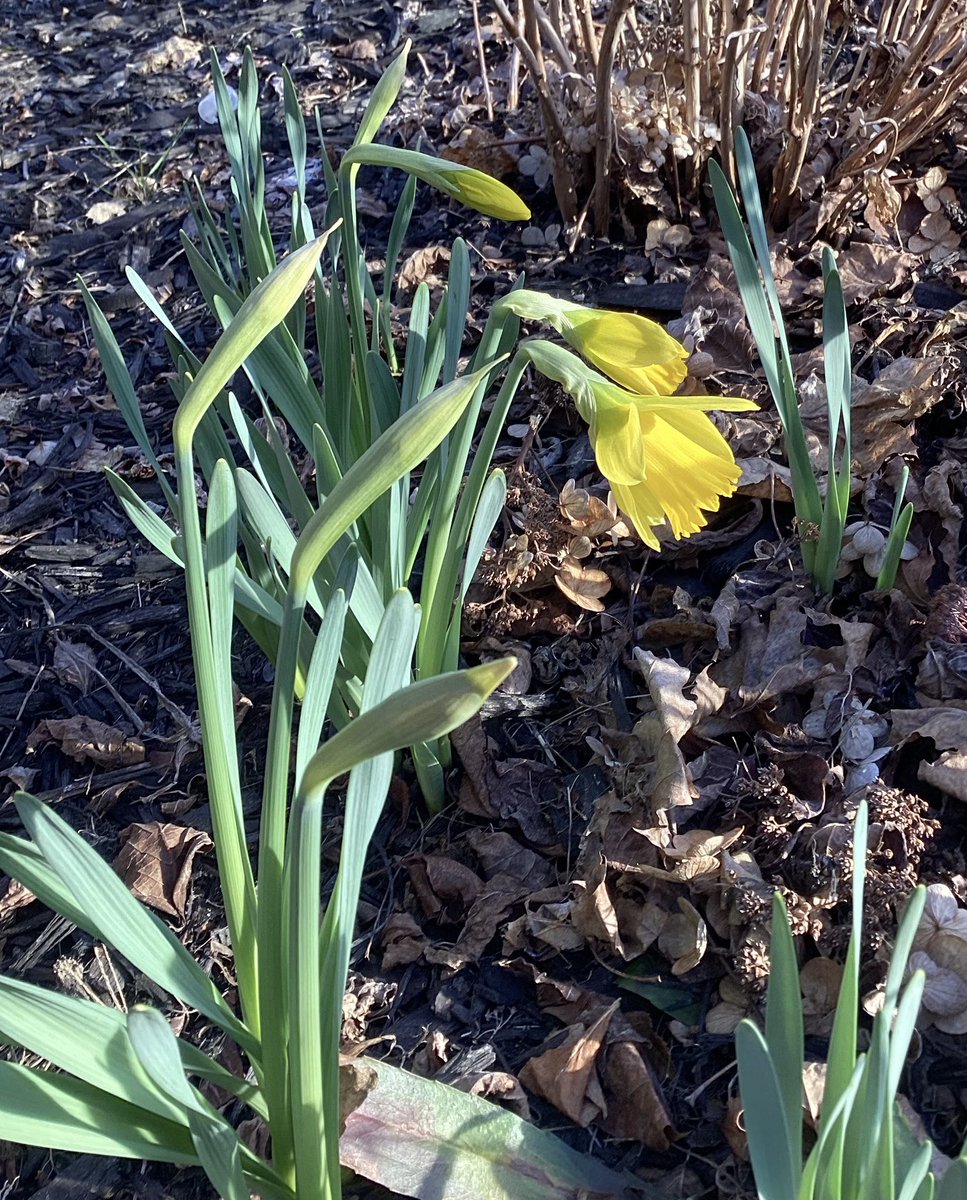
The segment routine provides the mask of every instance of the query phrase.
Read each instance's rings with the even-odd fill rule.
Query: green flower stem
[[[465,483],[452,527],[448,521],[444,537],[440,535],[441,524],[433,521],[425,562],[421,593],[424,614],[417,649],[417,665],[419,678],[428,678],[444,669],[445,653],[460,563],[476,508],[487,477],[498,439],[524,373],[531,361],[524,345],[512,359],[500,388]]]
[[[262,1029],[264,1069],[263,1086],[273,1137],[273,1165],[282,1177],[294,1186],[295,1159],[291,1112],[289,1108],[288,1051],[289,1034],[283,984],[285,968],[285,946],[283,938],[283,890],[288,778],[292,740],[299,642],[306,601],[305,591],[300,598],[291,588],[286,592],[269,727],[262,805],[258,867],[258,941],[260,949],[259,978],[261,1012],[273,1014]]]
[[[234,758],[234,731],[223,728],[222,714],[225,698],[218,697],[205,578],[206,573],[195,487],[191,439],[174,445],[184,552],[190,635],[196,671],[200,721],[217,861],[236,966],[243,1019],[257,1039],[260,1034],[256,929],[256,895],[238,796],[238,768]]]
[[[343,219],[343,255],[352,341],[352,356],[354,383],[359,399],[354,415],[365,427],[350,430],[350,444],[357,458],[362,447],[368,446],[373,439],[371,410],[368,385],[363,367],[368,345],[363,294],[360,281],[360,268],[365,269],[359,242],[355,189],[359,166],[341,165],[339,173],[339,196],[340,212]]]

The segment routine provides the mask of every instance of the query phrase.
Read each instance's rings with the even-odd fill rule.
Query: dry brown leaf
[[[388,972],[396,967],[408,965],[421,959],[429,942],[413,916],[406,912],[392,914],[383,930],[381,940],[383,948],[383,956],[381,962],[381,971]]]
[[[938,212],[946,206],[957,201],[957,195],[955,190],[947,185],[947,172],[943,167],[936,165],[928,169],[922,177],[917,181],[916,191],[928,212]]]
[[[856,242],[837,254],[837,266],[841,275],[846,303],[850,305],[867,300],[872,296],[903,287],[910,279],[916,264],[914,256],[898,250],[895,246],[860,242]],[[823,281],[820,277],[806,289],[806,293],[820,300],[824,293]]]
[[[670,914],[658,941],[659,950],[672,962],[672,974],[677,976],[685,974],[697,966],[704,956],[708,945],[708,933],[706,924],[701,915],[687,899],[678,897],[679,913]]]
[[[585,939],[605,942],[617,954],[627,961],[631,956],[624,947],[619,927],[618,917],[604,879],[605,869],[602,863],[599,880],[574,880],[574,897],[571,907],[571,919],[574,929]]]
[[[457,1088],[499,1104],[515,1113],[524,1120],[530,1120],[531,1116],[529,1104],[525,1092],[517,1078],[508,1072],[498,1071],[488,1071],[474,1077],[466,1077],[455,1082]]]
[[[818,957],[807,961],[800,972],[800,984],[802,989],[804,1022],[807,1035],[821,1037],[828,1036],[831,1030],[843,974],[843,966],[830,958]]]
[[[561,1045],[529,1060],[520,1073],[520,1080],[529,1090],[541,1096],[580,1127],[585,1128],[608,1110],[597,1072],[597,1064],[611,1020],[620,1004],[616,1001],[589,1025],[578,1024],[569,1028]]]
[[[648,651],[636,647],[633,655],[635,664],[645,678],[656,712],[639,720],[633,731],[641,742],[645,753],[654,760],[654,780],[651,798],[652,815],[671,808],[691,806],[693,802],[683,756],[679,747],[680,740],[696,722],[698,711],[697,703],[686,698],[683,691],[691,679],[690,671],[670,659],[660,659]]]
[[[450,252],[448,247],[441,244],[421,248],[413,252],[402,262],[397,277],[397,285],[401,291],[408,292],[413,290],[424,281],[431,288],[442,287],[444,282],[444,272],[449,262]]]
[[[600,538],[620,526],[626,537],[627,532],[616,509],[584,489],[580,489],[575,486],[575,482],[572,478],[566,482],[560,494],[559,502],[562,514],[574,530],[583,534],[590,539]]]
[[[891,730],[890,742],[894,746],[900,746],[914,737],[928,738],[934,742],[938,750],[967,749],[967,710],[947,707],[925,709],[895,709],[890,712]]]
[[[122,846],[113,865],[136,898],[167,915],[181,919],[184,915],[193,861],[197,854],[212,847],[212,840],[205,831],[152,821],[148,824],[132,824],[122,831]]]
[[[914,940],[913,949],[930,952],[931,942],[935,935],[942,934],[958,937],[967,942],[967,910],[961,908],[949,886],[942,884],[932,884],[928,887],[924,910]]]
[[[707,1012],[705,1026],[709,1034],[725,1035],[733,1033],[741,1020],[750,1015],[752,1008],[748,994],[737,981],[730,976],[725,976],[720,982],[718,988],[720,1001]]]
[[[865,184],[868,201],[864,214],[864,218],[871,229],[885,240],[899,240],[897,222],[902,206],[902,196],[892,182],[893,172],[886,170],[872,170],[865,173]]]
[[[496,758],[490,751],[480,717],[467,722],[450,736],[464,769],[459,798],[459,807],[465,812],[491,820],[515,824],[530,845],[551,849],[558,845],[558,836],[542,801],[541,784],[543,777],[551,773],[551,768],[542,763],[514,758]]]
[[[716,834],[707,830],[691,830],[675,834],[670,845],[663,850],[666,857],[678,861],[695,858],[704,858],[710,856],[718,856],[720,852],[730,846],[742,836],[745,827],[737,827],[723,834]]]
[[[601,1128],[615,1138],[635,1141],[661,1153],[666,1152],[678,1135],[660,1089],[643,1057],[639,1046],[631,1042],[621,1041],[610,1044],[607,1050],[604,1083],[608,1106],[600,1121]]]
[[[852,441],[854,482],[871,478],[889,458],[916,454],[913,423],[941,399],[940,369],[943,361],[938,355],[915,358],[901,356],[886,366],[871,383],[854,377],[852,404]],[[817,387],[803,399],[801,410],[804,422],[819,434],[824,446],[828,423],[826,395],[824,387]]]
[[[753,616],[740,622],[737,651],[711,668],[716,683],[728,687],[743,705],[760,703],[785,694],[800,692],[826,675],[855,672],[864,664],[875,628],[871,623],[839,618],[804,606],[799,588],[787,585],[752,605]]]
[[[803,1064],[803,1081],[806,1113],[809,1123],[813,1129],[818,1128],[825,1088],[827,1064],[823,1062],[808,1062]]]
[[[498,179],[508,179],[517,175],[518,168],[518,158],[509,145],[482,126],[475,124],[464,128],[441,152],[441,157],[484,172]]]
[[[542,1011],[554,1017],[564,1025],[571,1025],[577,1022],[581,1016],[591,1009],[607,1005],[608,999],[602,995],[575,982],[556,980],[538,968],[533,962],[519,959],[509,963],[500,964],[509,967],[514,973],[530,979],[535,984],[537,1003]]]
[[[967,802],[967,752],[946,751],[936,762],[920,762],[918,769],[918,778],[938,788],[943,792],[963,802]]]
[[[942,262],[956,252],[960,246],[960,235],[953,228],[948,218],[941,211],[929,211],[921,222],[919,232],[909,237],[908,246],[913,254],[926,254],[931,262]]]
[[[62,683],[75,687],[84,695],[88,693],[93,679],[101,679],[94,653],[88,645],[73,643],[64,638],[58,638],[54,650],[54,669]]]
[[[791,503],[793,498],[791,473],[788,467],[764,456],[752,456],[748,457],[737,457],[736,461],[742,473],[737,490],[741,495],[767,500],[773,500],[784,503]]]
[[[603,571],[595,568],[585,567],[580,561],[569,554],[563,559],[554,575],[554,581],[559,590],[574,603],[587,611],[596,612],[603,612],[605,607],[600,599],[610,591],[612,585],[610,577]]]
[[[431,946],[425,952],[427,961],[445,965],[453,970],[478,961],[486,948],[517,904],[532,892],[529,886],[507,875],[496,875],[483,885],[478,896],[470,908],[457,940],[452,946],[445,947]]]
[[[497,876],[512,879],[525,888],[529,895],[550,885],[554,877],[553,867],[547,860],[521,844],[507,832],[497,830],[473,829],[466,838],[479,861],[485,879],[489,880]]]
[[[729,1146],[733,1153],[740,1161],[747,1162],[749,1158],[747,1135],[742,1121],[743,1107],[739,1096],[734,1095],[729,1098],[722,1122],[722,1131]]]
[[[424,913],[433,921],[452,924],[461,922],[483,888],[483,882],[470,868],[454,859],[443,855],[426,854],[410,856],[404,863],[409,874],[411,884]]]
[[[17,880],[7,879],[0,887],[0,920],[4,919],[19,908],[25,907],[32,903],[36,898],[28,888]]]
[[[119,767],[144,762],[145,748],[141,742],[117,729],[95,719],[80,714],[64,719],[41,720],[27,738],[27,750],[32,751],[45,742],[53,741],[59,744],[62,752],[79,762],[90,761],[102,766]]]
[[[568,895],[570,888],[564,886],[547,889],[529,898],[525,906],[525,915],[517,922],[512,922],[505,933],[505,953],[522,948],[526,939],[537,944],[538,951],[563,953],[585,947],[585,939],[581,932],[574,927],[571,920],[571,905]]]
[[[672,224],[662,215],[648,223],[646,230],[645,253],[650,253],[656,249],[674,256],[690,244],[693,236],[687,226],[680,224]]]

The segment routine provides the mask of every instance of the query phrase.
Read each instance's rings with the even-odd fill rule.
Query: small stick
[[[490,87],[479,16],[478,0],[472,0],[472,9],[478,58],[486,105],[488,120],[492,123],[494,119],[494,110],[492,93]]]
[[[697,138],[698,134],[702,95],[701,65],[702,61],[702,20],[699,0],[684,0],[681,13],[684,48],[683,63],[684,71],[685,123],[691,137]]]
[[[590,0],[579,0],[580,6],[580,14],[585,43],[593,68],[597,68],[599,53],[599,47],[593,21],[593,15],[591,9]]]
[[[519,90],[520,84],[519,77],[521,62],[521,54],[517,41],[512,41],[511,54],[509,65],[509,77],[507,99],[508,111],[516,111],[519,104]],[[522,20],[521,0],[518,0],[518,21]]]
[[[576,62],[582,75],[590,75],[593,71],[592,61],[586,45],[584,34],[577,11],[575,0],[565,0],[568,16],[571,38],[574,48]]]
[[[613,116],[611,96],[611,83],[619,33],[634,0],[613,0],[602,36],[596,73],[596,129],[597,143],[595,161],[595,182],[592,197],[596,235],[603,237],[607,235],[610,212],[610,171],[613,142]]]

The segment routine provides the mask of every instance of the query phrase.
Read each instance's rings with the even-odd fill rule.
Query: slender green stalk
[[[226,730],[223,719],[225,697],[217,694],[217,676],[205,582],[206,574],[194,481],[194,466],[190,442],[174,449],[184,550],[189,627],[198,692],[199,712],[217,859],[235,960],[244,1020],[257,1038],[260,1034],[255,890],[239,801],[238,765],[234,755],[234,728]]]

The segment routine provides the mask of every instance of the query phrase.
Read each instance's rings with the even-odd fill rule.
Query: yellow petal
[[[686,374],[687,351],[658,324],[636,314],[585,308],[576,305],[567,309],[561,331],[566,340],[611,378],[637,394],[670,396],[680,385]]]
[[[727,442],[704,413],[692,411],[659,414],[635,410],[638,418],[640,443],[644,448],[644,470],[637,481],[626,479],[612,480],[602,462],[600,433],[594,446],[599,465],[611,483],[616,500],[648,545],[659,548],[653,529],[667,520],[676,537],[682,538],[698,531],[707,523],[707,513],[718,509],[721,497],[731,495],[741,475]],[[628,445],[634,439],[626,433]]]
[[[630,486],[612,484],[612,490],[618,507],[632,522],[639,535],[646,544],[656,550],[660,550],[660,543],[651,529],[664,523],[666,519],[664,511],[649,491],[644,483]]]
[[[641,439],[641,424],[638,412],[634,408],[604,403],[596,406],[591,431],[591,439],[598,465],[602,473],[612,484],[633,483],[642,480],[645,470],[645,457],[646,451]]]
[[[649,492],[661,504],[677,537],[687,536],[703,528],[708,521],[703,511],[717,511],[721,497],[732,494],[740,476],[730,448],[708,417],[700,413],[688,412],[669,418],[667,414],[646,416],[643,421],[653,422],[652,428],[643,431],[646,450],[645,478]]]

